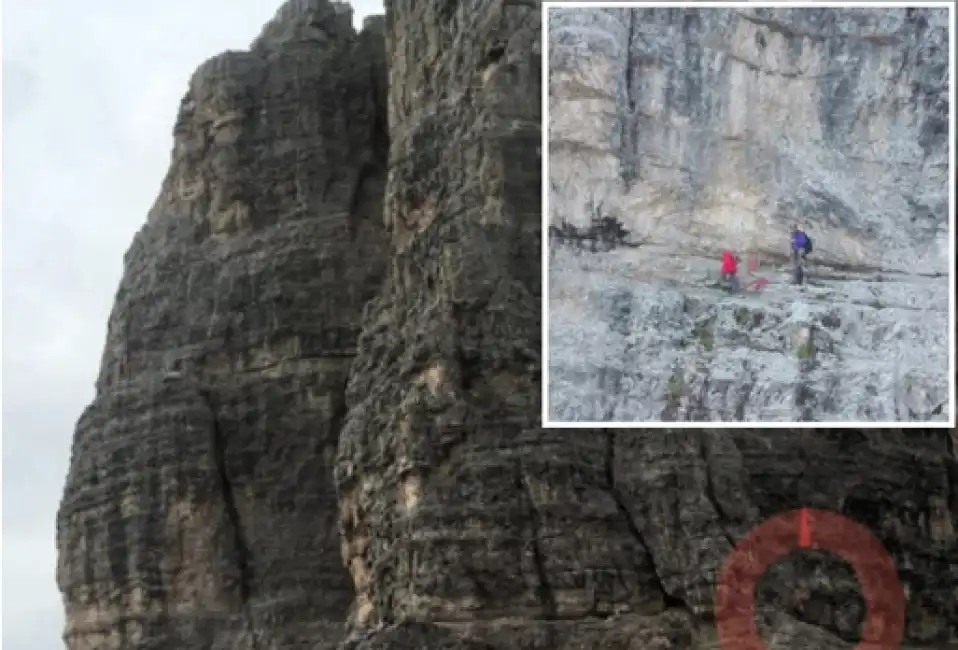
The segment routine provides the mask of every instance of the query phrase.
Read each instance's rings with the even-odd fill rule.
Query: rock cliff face
[[[356,345],[363,306],[374,294],[386,266],[386,242],[381,218],[386,156],[384,49],[381,23],[356,35],[347,6],[305,1],[286,4],[247,52],[229,52],[205,62],[194,74],[176,122],[171,166],[148,220],[131,245],[110,323],[95,400],[78,422],[71,466],[59,516],[59,584],[67,606],[66,644],[73,649],[315,647],[335,644],[353,596],[349,575],[341,565],[331,469],[345,408],[347,370]]]
[[[618,217],[640,248],[588,262],[557,250],[551,257],[550,414],[555,420],[948,421],[948,405],[948,88],[947,13],[946,9],[880,9],[553,9],[550,21],[550,219],[584,226],[598,211]],[[756,276],[773,281],[765,291],[729,299],[706,287],[718,272],[718,250],[727,247],[762,260]],[[795,291],[782,268],[792,222],[801,224],[814,240],[807,291]]]
[[[553,9],[550,25],[550,172],[553,176],[552,218],[581,221],[589,216],[583,208],[593,197],[621,208],[626,225],[638,234],[681,244],[695,240],[700,248],[730,245],[780,253],[788,222],[801,222],[816,239],[816,258],[912,271],[947,271],[948,149],[948,15],[946,9],[684,9]]]
[[[539,6],[529,2],[387,3],[387,17],[355,35],[341,6],[320,0],[288,3],[247,53],[230,53],[201,66],[180,112],[170,173],[153,213],[131,249],[111,323],[96,400],[79,421],[59,522],[59,583],[66,604],[68,648],[415,649],[717,648],[713,620],[715,573],[736,540],[762,519],[800,505],[836,510],[868,526],[892,552],[908,594],[906,648],[940,648],[956,642],[958,463],[947,432],[570,431],[540,429],[539,215]],[[759,587],[760,620],[772,647],[840,649],[856,638],[864,609],[850,568],[821,551],[808,550],[775,565]],[[390,91],[383,100],[383,25]]]

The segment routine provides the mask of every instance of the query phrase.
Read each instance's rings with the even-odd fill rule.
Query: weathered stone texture
[[[381,223],[386,151],[384,65],[381,27],[355,34],[347,7],[320,1],[287,3],[247,52],[229,52],[205,62],[194,75],[177,119],[171,168],[147,222],[131,246],[111,319],[95,400],[78,424],[71,467],[59,516],[59,582],[67,607],[66,641],[70,648],[324,648],[337,642],[354,592],[340,560],[331,464],[342,416],[348,364],[356,344],[362,307],[373,294],[384,270],[386,243]]]
[[[792,286],[786,273],[765,262],[750,276],[741,271],[743,285],[749,277],[765,277],[771,283],[760,291],[731,295],[713,285],[718,268],[715,258],[675,250],[668,246],[651,244],[592,255],[558,246],[550,252],[549,315],[549,413],[552,421],[577,422],[611,421],[840,422],[947,422],[949,418],[949,384],[947,279],[884,272],[842,271],[811,263],[807,286]]]
[[[338,470],[344,553],[358,591],[353,620],[357,627],[410,616],[449,621],[468,620],[482,595],[482,575],[506,565],[515,576],[490,596],[496,615],[538,615],[547,604],[531,572],[536,565],[528,519],[517,530],[512,520],[532,512],[531,500],[541,498],[523,488],[528,469],[509,448],[546,445],[530,428],[537,417],[538,307],[539,168],[539,19],[535,8],[501,1],[452,9],[412,1],[391,3],[386,16],[389,24],[391,157],[386,216],[396,251],[382,293],[370,305],[349,389],[350,413],[341,437]],[[466,493],[456,486],[464,471],[471,477]]]
[[[838,510],[867,524],[893,553],[909,592],[908,648],[943,648],[956,641],[958,462],[948,433],[931,431],[548,431],[540,428],[540,22],[537,2],[472,0],[456,3],[389,1],[387,17],[353,37],[343,8],[318,1],[288,3],[249,53],[230,53],[201,67],[180,115],[172,168],[156,207],[131,250],[111,323],[96,400],[78,422],[71,468],[59,517],[59,582],[67,607],[69,648],[371,649],[717,649],[711,613],[716,570],[735,541],[761,519],[801,505]],[[774,648],[847,648],[862,614],[847,567],[809,551],[779,564],[760,588],[759,605]],[[390,91],[386,108],[378,35],[385,30]],[[381,232],[379,196],[385,186],[385,232]],[[381,121],[388,111],[390,150]]]
[[[717,648],[711,613],[716,572],[736,540],[761,519],[804,505],[842,511],[867,522],[906,568],[901,575],[911,594],[909,647],[931,647],[954,640],[958,618],[952,608],[956,563],[954,455],[945,433],[773,432],[621,432],[539,429],[539,285],[525,280],[537,263],[535,234],[521,235],[538,196],[534,183],[517,196],[499,179],[534,172],[534,136],[521,147],[508,139],[482,140],[480,152],[471,157],[478,128],[499,135],[505,125],[534,125],[537,116],[536,45],[511,51],[511,43],[535,42],[539,27],[532,7],[493,2],[462,3],[454,12],[424,3],[394,2],[388,4],[392,159],[385,214],[393,233],[394,259],[381,293],[369,306],[348,393],[349,410],[341,438],[337,468],[344,555],[358,592],[345,648]],[[846,567],[823,553],[805,552],[781,563],[763,584],[759,604],[774,647],[846,648],[861,621],[860,602],[846,597],[857,588]],[[502,42],[501,60],[516,61],[518,76],[497,87],[497,76],[468,66]],[[527,159],[528,170],[506,167]],[[428,72],[408,62],[429,61]]]
[[[549,131],[550,217],[554,223],[588,224],[598,210],[621,220],[637,248],[585,260],[556,249],[550,256],[550,416],[553,421],[949,421],[948,344],[948,220],[949,90],[947,9],[941,8],[684,9],[553,8],[549,24]],[[724,247],[762,262],[753,276],[740,267],[741,283],[761,277],[772,282],[764,291],[730,297],[713,287]],[[805,287],[796,291],[784,265],[792,223],[800,223],[814,241]]]
[[[947,10],[943,8],[849,9],[686,9],[552,9],[550,25],[550,134],[551,217],[586,224],[593,197],[621,210],[627,227],[642,235],[703,250],[723,246],[780,252],[787,224],[799,220],[817,238],[817,258],[907,270],[946,271],[947,253],[949,83]]]

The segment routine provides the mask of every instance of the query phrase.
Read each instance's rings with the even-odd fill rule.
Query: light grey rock
[[[630,230],[666,242],[692,242],[703,251],[726,245],[778,253],[784,249],[789,222],[803,223],[817,243],[817,259],[910,271],[947,272],[948,49],[947,12],[943,9],[561,9],[550,11],[550,219],[587,224],[589,201],[596,197],[616,207]]]
[[[948,404],[948,137],[947,11],[935,9],[560,9],[552,9],[549,27],[550,221],[587,226],[597,207],[621,220],[640,250],[609,255],[604,263],[556,250],[550,257],[551,416],[561,420],[948,421]],[[759,294],[728,298],[702,287],[717,270],[719,251],[725,247],[762,258],[774,282]],[[815,241],[809,269],[811,285],[797,292],[777,270],[787,267],[788,227],[800,223]]]
[[[813,272],[811,285],[793,286],[784,273],[760,266],[754,275],[771,280],[761,291],[731,295],[709,284],[717,274],[716,261],[662,247],[644,246],[638,250],[623,249],[606,254],[579,254],[562,249],[553,252],[550,269],[549,416],[556,421],[811,421],[948,421],[948,313],[937,297],[947,293],[947,279],[893,273],[882,276],[860,272]]]

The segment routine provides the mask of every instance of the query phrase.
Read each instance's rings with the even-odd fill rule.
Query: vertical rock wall
[[[550,256],[550,412],[554,421],[724,421],[777,422],[946,421],[950,418],[948,235],[949,88],[947,10],[943,8],[613,9],[578,7],[549,10],[549,216],[560,235],[563,220],[584,227],[597,217],[617,217],[630,232],[631,248],[584,259],[556,245]],[[795,285],[788,260],[790,224],[800,224],[814,242],[802,286]],[[746,291],[730,297],[716,285],[721,250],[730,248],[744,259],[737,276]]]
[[[586,202],[595,194],[619,210],[627,226],[639,236],[700,249],[722,246],[779,252],[789,223],[800,222],[816,236],[818,260],[941,273],[947,268],[948,167],[948,51],[947,10],[942,8],[852,9],[553,9],[550,27],[550,145],[555,157],[549,171],[557,192],[551,218],[583,221]]]
[[[565,221],[579,228],[589,226],[596,208],[617,209],[626,186],[634,180],[634,166],[630,164],[629,154],[634,148],[630,107],[633,102],[630,92],[631,79],[630,54],[634,15],[633,10],[612,8],[583,11],[552,12],[553,18],[549,24],[549,62],[548,85],[549,117],[550,220],[555,223]]]
[[[525,3],[468,1],[453,7],[398,1],[387,3],[390,96],[391,162],[385,216],[393,237],[393,259],[381,292],[368,309],[348,392],[349,407],[336,466],[344,558],[357,590],[346,648],[684,648],[717,648],[712,615],[716,572],[737,539],[762,519],[802,505],[838,510],[867,523],[896,554],[910,592],[908,643],[931,647],[955,636],[956,618],[949,608],[958,550],[952,521],[958,512],[954,477],[958,471],[946,434],[776,431],[774,436],[755,431],[577,431],[540,429],[540,344],[537,219],[539,191],[536,165],[539,23],[536,8]],[[862,613],[854,575],[828,554],[820,552],[783,561],[760,586],[761,625],[780,647],[844,648],[856,636]]]
[[[357,341],[361,308],[373,294],[385,266],[386,243],[381,223],[386,151],[384,64],[381,26],[355,34],[348,6],[318,0],[288,2],[247,52],[229,52],[205,62],[194,74],[178,115],[170,170],[148,220],[131,245],[110,322],[96,398],[78,422],[69,476],[58,518],[58,581],[67,609],[66,643],[71,650],[125,648],[316,648],[336,645],[354,591],[340,562],[331,463],[343,415],[347,369]]]
[[[387,4],[390,81],[389,116],[392,147],[385,213],[395,252],[381,293],[369,306],[348,393],[350,409],[340,442],[337,470],[344,555],[358,590],[352,621],[357,628],[405,618],[467,621],[476,609],[534,617],[556,607],[535,578],[534,532],[529,520],[534,498],[523,486],[529,472],[519,448],[543,444],[534,424],[538,418],[539,272],[540,104],[539,19],[535,7],[509,2],[437,5],[406,0]],[[481,575],[506,566],[515,576],[507,583],[490,584],[489,602],[484,602]]]

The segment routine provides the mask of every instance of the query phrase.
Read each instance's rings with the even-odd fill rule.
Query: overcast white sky
[[[6,650],[62,650],[63,613],[55,579],[55,514],[65,478],[74,423],[91,398],[109,312],[121,272],[122,257],[156,195],[169,161],[172,125],[189,77],[198,63],[221,50],[245,48],[281,3],[277,0],[166,0],[157,3],[122,0],[4,0],[2,8],[2,247],[3,495],[2,647]],[[354,0],[357,24],[367,14],[382,12],[382,0]]]

